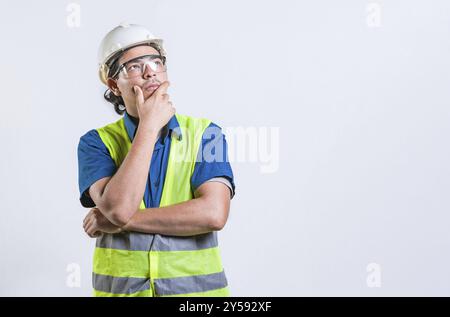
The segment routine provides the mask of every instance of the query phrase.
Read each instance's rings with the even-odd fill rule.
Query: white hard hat
[[[98,53],[99,73],[100,80],[105,84],[107,84],[107,78],[110,67],[113,60],[112,58],[118,53],[135,46],[142,44],[148,44],[155,43],[159,49],[162,56],[166,56],[166,53],[163,47],[163,40],[154,36],[151,32],[144,27],[136,24],[121,23],[121,24],[109,32],[103,39],[100,45]]]

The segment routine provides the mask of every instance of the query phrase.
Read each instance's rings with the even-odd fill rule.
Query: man
[[[117,113],[124,115],[118,121],[88,132],[81,137],[78,148],[80,201],[84,207],[93,207],[84,220],[83,226],[88,236],[97,238],[93,266],[93,284],[95,296],[229,296],[229,290],[218,247],[217,232],[223,228],[227,220],[230,204],[235,188],[232,170],[227,158],[227,143],[219,127],[207,119],[202,119],[176,114],[167,91],[169,86],[166,63],[166,55],[162,40],[155,37],[146,29],[140,25],[121,24],[106,35],[99,48],[100,79],[108,88],[104,98],[113,104]]]

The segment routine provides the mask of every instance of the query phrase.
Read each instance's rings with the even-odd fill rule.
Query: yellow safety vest
[[[213,232],[193,236],[183,237],[133,232],[124,232],[116,234],[104,234],[97,239],[93,263],[93,284],[95,296],[229,296],[229,290],[218,247],[217,233]],[[161,198],[160,207],[177,204],[194,198],[190,183],[203,133],[212,121],[206,119],[202,119],[176,114],[182,133],[181,139],[172,134],[168,164]],[[96,130],[118,168],[122,164],[132,144],[126,130],[123,117],[117,121]],[[140,204],[140,212],[146,208],[144,200]]]

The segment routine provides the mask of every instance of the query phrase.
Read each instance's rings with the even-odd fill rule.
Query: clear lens
[[[166,67],[163,62],[161,58],[156,56],[143,56],[132,60],[123,64],[122,72],[125,78],[133,78],[142,76],[148,67],[152,72],[160,73],[166,71]]]

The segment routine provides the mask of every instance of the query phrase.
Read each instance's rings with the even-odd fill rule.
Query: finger
[[[90,216],[88,217],[87,217],[83,224],[83,227],[86,228],[93,220],[91,216]]]
[[[140,105],[144,103],[144,96],[142,91],[140,87],[138,86],[134,86],[133,89],[135,93],[135,99],[136,105]]]
[[[90,228],[91,225],[88,221],[83,227],[84,231],[87,233],[89,228]]]
[[[91,211],[90,211],[86,216],[83,221],[83,227],[87,222],[91,217],[92,213]]]
[[[84,228],[86,229],[84,230],[86,234],[90,237],[90,232],[88,228]]]
[[[97,230],[95,226],[91,224],[87,229],[86,232],[91,238],[93,235]]]
[[[159,86],[155,92],[158,95],[163,96],[161,95],[166,94],[167,90],[170,85],[170,82],[168,81],[163,82],[160,86]]]
[[[93,230],[90,235],[91,238],[96,238],[100,236],[101,234],[102,236],[102,232],[100,231]]]
[[[84,227],[84,230],[87,232],[89,229],[90,228],[94,225],[93,224],[94,222],[91,218],[86,224]]]
[[[82,227],[84,228],[82,229],[86,230],[87,225],[87,222],[88,221],[84,222]]]

